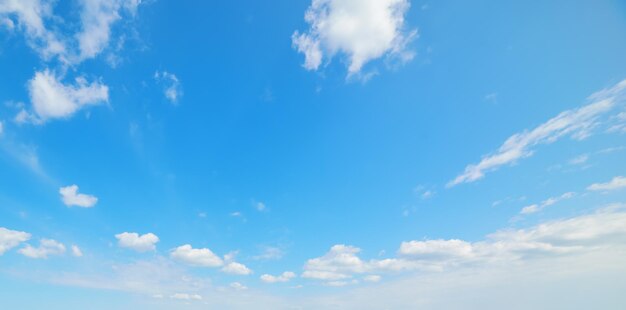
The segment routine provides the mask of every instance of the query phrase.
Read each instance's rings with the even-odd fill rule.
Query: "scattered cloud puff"
[[[65,253],[66,248],[63,244],[51,239],[41,239],[39,247],[35,248],[28,244],[25,247],[18,250],[19,253],[27,257],[37,259],[45,259],[52,255],[60,255]]]
[[[229,286],[235,290],[239,291],[246,290],[249,288],[239,282],[234,282],[229,285]]]
[[[468,165],[464,172],[448,183],[448,188],[463,183],[473,182],[484,177],[487,172],[495,170],[504,165],[515,163],[520,159],[532,156],[534,152],[533,148],[541,144],[549,144],[567,136],[577,139],[583,139],[591,135],[592,130],[606,120],[599,120],[599,118],[624,101],[626,86],[626,79],[614,86],[598,92],[589,97],[591,103],[580,108],[565,111],[530,131],[526,131],[515,134],[507,139],[501,147],[493,154],[484,156],[479,163]]]
[[[296,274],[293,272],[287,271],[277,276],[274,276],[269,274],[265,274],[261,275],[260,279],[264,282],[266,283],[270,283],[287,282],[296,277]]]
[[[170,296],[171,299],[184,300],[202,300],[202,296],[197,294],[178,293],[176,293]]]
[[[416,30],[406,31],[404,17],[410,5],[407,0],[313,0],[305,15],[305,20],[309,25],[309,29],[304,34],[296,30],[292,36],[292,42],[294,47],[305,56],[304,68],[308,70],[317,70],[325,59],[329,61],[337,54],[343,54],[348,60],[348,77],[352,76],[361,72],[362,68],[366,63],[384,56],[395,57],[404,62],[409,61],[414,57],[414,53],[407,49],[407,44],[418,35]]]
[[[36,72],[34,77],[28,83],[28,89],[33,111],[30,113],[22,109],[15,119],[18,123],[30,122],[40,124],[50,119],[58,119],[69,118],[79,110],[87,106],[107,103],[109,99],[109,90],[107,86],[99,82],[94,82],[88,83],[84,77],[79,77],[75,80],[75,84],[63,84],[60,77],[47,70]]]
[[[265,203],[261,202],[255,202],[254,205],[255,209],[260,212],[263,212],[267,210]]]
[[[71,248],[72,255],[76,257],[82,257],[83,255],[82,250],[76,245],[72,245]]]
[[[522,214],[529,214],[538,212],[549,206],[553,205],[563,200],[569,199],[575,196],[577,194],[573,192],[568,192],[556,197],[551,197],[545,200],[538,204],[535,204],[529,205],[523,208],[520,212]]]
[[[140,252],[154,251],[159,240],[158,236],[152,233],[147,233],[143,235],[139,235],[138,233],[133,233],[124,232],[114,236],[118,239],[118,245],[123,248],[128,248]]]
[[[176,75],[173,74],[166,71],[156,71],[154,75],[155,80],[162,84],[164,88],[164,94],[166,98],[173,104],[178,104],[179,100],[183,95],[182,87],[180,82]]]
[[[194,249],[191,245],[187,244],[178,247],[171,252],[170,255],[171,258],[193,266],[208,267],[219,267],[223,265],[223,260],[209,249],[208,248]]]
[[[360,249],[353,246],[335,245],[324,256],[308,260],[305,265],[302,277],[325,281],[328,286],[337,281],[348,284],[355,275],[362,274],[366,276],[392,272],[425,271],[440,271],[462,266],[467,266],[521,263],[534,259],[581,254],[597,251],[626,241],[626,214],[621,206],[617,205],[599,210],[595,213],[562,220],[558,220],[519,230],[507,229],[495,232],[482,241],[472,242],[455,239],[417,240],[402,242],[395,258],[364,260],[359,257]]]
[[[69,207],[74,206],[86,208],[90,208],[94,206],[98,202],[98,198],[94,196],[85,194],[79,193],[79,187],[76,185],[69,185],[71,186],[61,187],[59,191],[62,200],[65,205]]]
[[[283,250],[277,247],[267,246],[263,247],[262,248],[262,253],[253,257],[253,259],[258,260],[276,260],[282,258],[284,254]]]
[[[63,19],[53,14],[53,6],[56,1],[40,0],[31,0],[27,1],[15,0],[5,0],[0,2],[0,18],[9,30],[17,29],[23,31],[28,43],[40,56],[43,60],[48,61],[55,57],[66,65],[77,64],[87,59],[94,58],[99,54],[109,45],[112,25],[121,18],[122,12],[133,16],[142,1],[136,0],[79,0],[81,26],[80,31],[73,36],[68,36],[55,31],[58,27],[51,27],[51,24],[60,24]]]
[[[223,272],[236,275],[247,275],[252,274],[252,270],[251,270],[243,264],[236,262],[230,262],[224,266],[221,270]]]
[[[620,176],[616,176],[610,181],[606,183],[596,183],[591,185],[587,187],[588,190],[593,191],[610,191],[619,189],[626,188],[626,177]]]
[[[25,232],[12,230],[0,226],[0,255],[3,255],[7,251],[17,246],[21,243],[27,241],[31,238],[31,234]]]

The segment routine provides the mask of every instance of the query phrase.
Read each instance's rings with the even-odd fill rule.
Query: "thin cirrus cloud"
[[[16,247],[23,242],[27,241],[31,238],[31,234],[21,231],[11,230],[0,226],[0,255],[2,255],[9,250]]]
[[[364,64],[387,55],[397,57],[403,61],[409,61],[415,54],[407,49],[407,44],[418,35],[416,30],[406,31],[404,17],[410,5],[407,0],[313,0],[305,15],[305,21],[309,24],[309,29],[303,33],[295,31],[292,36],[292,42],[294,47],[305,56],[304,67],[308,70],[318,70],[324,60],[330,61],[335,55],[340,54],[348,58],[348,77],[360,73]]]
[[[550,144],[564,137],[571,137],[575,139],[583,139],[591,135],[594,128],[608,120],[600,118],[616,107],[623,103],[626,89],[626,79],[613,86],[589,96],[590,103],[582,107],[562,112],[553,118],[531,130],[515,134],[508,138],[500,148],[494,153],[483,157],[481,161],[476,164],[468,165],[462,173],[448,183],[446,187],[452,187],[464,183],[474,182],[484,177],[486,173],[496,170],[505,165],[513,164],[519,160],[533,155],[535,147],[542,144]]]
[[[588,190],[593,191],[610,191],[619,189],[626,188],[626,177],[620,176],[616,176],[608,182],[604,183],[595,183],[587,187]]]
[[[51,239],[41,239],[39,247],[34,247],[28,244],[25,247],[18,250],[19,253],[27,257],[35,259],[45,259],[53,255],[61,255],[65,253],[66,249],[65,245],[55,240]]]
[[[520,211],[520,214],[529,214],[538,212],[549,206],[553,205],[563,200],[569,199],[575,196],[577,194],[573,192],[568,192],[556,197],[551,197],[537,204],[532,204],[525,207]]]
[[[143,235],[136,233],[123,232],[123,233],[118,234],[114,236],[118,241],[118,245],[123,248],[131,249],[135,251],[140,252],[154,251],[159,240],[158,236],[152,233],[147,233]]]
[[[90,208],[95,206],[98,201],[98,198],[92,195],[84,194],[79,192],[79,187],[76,185],[69,185],[71,186],[62,187],[58,190],[61,196],[61,199],[66,206],[71,207],[73,206],[85,208]]]

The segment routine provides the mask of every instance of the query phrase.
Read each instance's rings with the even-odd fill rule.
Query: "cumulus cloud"
[[[359,257],[360,249],[353,246],[335,245],[324,256],[308,260],[304,267],[303,277],[325,281],[328,284],[333,281],[348,283],[355,275],[365,274],[364,280],[368,275],[415,271],[443,271],[462,266],[497,265],[520,263],[543,258],[551,258],[567,255],[582,255],[616,245],[626,241],[626,212],[622,211],[623,206],[612,206],[593,213],[572,218],[553,221],[525,229],[509,229],[501,230],[489,235],[482,241],[472,242],[455,239],[417,240],[402,242],[395,258],[364,260]]]
[[[7,251],[17,246],[21,243],[29,240],[31,236],[30,234],[25,232],[11,230],[0,226],[0,255],[3,255]]]
[[[473,182],[484,177],[486,173],[497,169],[502,166],[514,163],[521,159],[529,157],[533,155],[535,147],[542,144],[550,144],[564,137],[571,137],[575,139],[583,139],[591,135],[593,129],[606,120],[600,118],[623,102],[626,88],[626,79],[612,87],[598,92],[589,97],[591,103],[582,107],[562,112],[553,118],[531,130],[515,134],[508,138],[500,148],[493,154],[484,156],[479,163],[468,165],[464,172],[448,183],[448,188],[463,183]]]
[[[596,183],[591,185],[587,187],[588,190],[593,191],[610,191],[619,189],[624,188],[626,187],[626,177],[621,176],[617,176],[613,178],[613,179],[606,183]]]
[[[224,266],[221,270],[222,271],[226,273],[238,275],[248,275],[252,273],[253,272],[249,268],[242,264],[237,262],[230,262]]]
[[[39,123],[45,122],[46,120],[58,118],[68,118],[82,108],[92,105],[100,105],[108,102],[109,96],[109,90],[107,86],[99,82],[94,82],[88,83],[84,77],[77,78],[74,84],[64,84],[58,76],[46,69],[45,71],[36,72],[34,77],[28,83],[28,89],[34,115],[30,116],[24,114],[18,118],[22,120],[34,119]]]
[[[249,289],[247,287],[239,282],[234,282],[230,284],[230,287],[238,291],[245,290]]]
[[[60,255],[65,253],[66,248],[63,244],[51,239],[41,239],[39,247],[34,247],[28,244],[25,247],[18,250],[19,253],[30,258],[38,259],[42,258],[45,259],[52,255]]]
[[[166,71],[158,71],[154,73],[154,77],[157,81],[163,85],[163,89],[165,97],[173,104],[177,104],[180,98],[182,97],[183,93],[181,84],[179,80],[175,74],[170,73]]]
[[[86,208],[91,208],[97,203],[98,199],[97,197],[90,195],[79,193],[79,187],[76,185],[69,185],[71,186],[61,187],[59,191],[62,200],[65,205],[69,207],[74,206]]]
[[[277,276],[275,276],[268,274],[262,274],[260,278],[263,282],[268,283],[287,282],[296,277],[296,274],[293,272],[287,271]]]
[[[303,33],[295,31],[292,36],[292,42],[295,48],[305,56],[304,67],[309,70],[317,70],[325,59],[329,60],[338,54],[344,55],[348,61],[348,76],[359,73],[364,65],[372,60],[387,56],[397,57],[404,61],[411,60],[414,54],[405,47],[417,34],[416,30],[406,31],[404,17],[410,5],[407,0],[313,0],[305,15],[305,20],[309,25],[309,30]]]
[[[170,257],[174,259],[193,266],[208,267],[219,267],[223,265],[223,260],[209,249],[207,248],[194,249],[191,245],[187,244],[178,247],[170,253]]]
[[[568,192],[561,195],[562,196],[552,197],[547,199],[538,204],[534,204],[527,206],[522,209],[520,213],[523,214],[529,214],[538,212],[549,206],[553,205],[563,200],[569,199],[575,196],[575,192]]]
[[[156,249],[156,245],[159,241],[159,237],[152,233],[147,233],[143,235],[139,235],[138,233],[133,233],[124,232],[114,236],[118,239],[118,245],[123,248],[127,248],[132,249],[138,252],[142,252],[153,251]]]

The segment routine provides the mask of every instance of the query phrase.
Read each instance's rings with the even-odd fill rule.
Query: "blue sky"
[[[488,309],[517,308],[620,309],[625,306],[626,212],[626,5],[623,1],[536,2],[502,1],[319,0],[266,2],[250,1],[206,3],[157,0],[0,0],[0,307],[10,309],[208,309]]]

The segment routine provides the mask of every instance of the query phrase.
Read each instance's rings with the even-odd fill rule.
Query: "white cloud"
[[[44,122],[49,119],[60,118],[68,118],[82,108],[91,105],[98,105],[108,102],[109,96],[109,91],[107,86],[99,82],[94,82],[88,83],[86,79],[82,77],[77,78],[75,85],[67,85],[62,83],[59,77],[48,70],[45,70],[40,72],[36,72],[34,77],[28,83],[28,88],[33,110],[35,114],[31,118],[35,117],[40,122]],[[17,119],[22,120],[30,119],[28,117],[22,117],[18,114]]]
[[[596,183],[591,185],[587,187],[588,190],[595,191],[608,191],[620,189],[626,187],[626,177],[620,176],[616,176],[610,181],[606,183]]]
[[[72,255],[76,257],[82,257],[83,255],[82,251],[81,250],[78,246],[74,245],[72,245],[71,248]]]
[[[626,86],[626,79],[611,88],[596,93],[590,96],[591,103],[580,108],[565,111],[530,131],[526,131],[512,135],[504,143],[494,154],[484,156],[479,163],[468,165],[464,172],[448,183],[448,188],[463,183],[473,182],[484,177],[487,172],[495,170],[504,165],[515,163],[520,159],[532,156],[534,152],[533,148],[541,144],[549,144],[567,136],[577,139],[583,139],[591,135],[591,131],[600,124],[599,117],[611,110],[623,99]]]
[[[234,283],[230,283],[230,287],[234,289],[239,291],[243,290],[247,290],[249,288],[244,285],[238,282],[232,282]]]
[[[572,165],[581,165],[587,162],[589,158],[589,155],[587,154],[582,154],[568,161],[569,164]]]
[[[114,236],[118,239],[118,244],[120,247],[132,249],[138,252],[142,252],[153,251],[156,249],[156,245],[159,241],[159,237],[152,233],[147,233],[143,235],[139,235],[138,233],[132,233],[124,232]]]
[[[266,211],[266,205],[262,202],[256,202],[254,205],[257,210],[261,212]]]
[[[80,0],[81,10],[81,16],[82,28],[81,32],[76,34],[79,50],[78,62],[85,59],[94,58],[108,46],[110,41],[112,25],[121,18],[121,9],[127,9],[133,16],[140,1],[130,0],[132,1],[116,0]]]
[[[46,29],[44,21],[52,17],[52,9],[50,1],[30,0],[4,0],[0,2],[0,18],[5,19],[5,24],[14,25],[13,18],[17,23],[18,28],[24,31],[29,45],[39,53],[41,57],[47,60],[54,56],[66,54],[66,45],[59,40],[57,34]]]
[[[301,277],[324,280],[339,280],[349,278],[351,273],[361,273],[366,272],[369,268],[368,264],[360,259],[357,255],[361,250],[357,247],[342,245],[334,245],[327,254],[321,257],[308,260],[304,267],[305,270]]]
[[[173,259],[183,262],[187,264],[195,266],[208,267],[218,267],[223,265],[223,262],[221,258],[213,253],[209,248],[194,249],[191,245],[187,244],[178,247],[171,252],[170,255]]]
[[[59,190],[60,195],[63,202],[67,207],[76,206],[86,208],[90,208],[94,206],[98,202],[98,198],[94,196],[80,193],[78,192],[79,188],[77,185],[69,185],[71,186],[61,187]]]
[[[17,246],[21,243],[29,240],[31,236],[30,234],[25,232],[19,231],[10,230],[4,227],[0,227],[0,255],[3,255],[7,251]]]
[[[425,272],[436,271],[444,271],[464,266],[493,265],[520,263],[544,257],[548,258],[566,255],[579,255],[615,245],[626,241],[626,213],[613,206],[594,213],[563,220],[549,222],[525,229],[514,230],[510,229],[501,230],[487,236],[485,240],[474,242],[455,239],[445,240],[441,239],[435,240],[411,241],[402,242],[395,258],[364,260],[359,257],[360,249],[352,246],[336,245],[322,257],[307,260],[302,277],[326,281],[346,282],[357,274],[374,274],[419,271]]]
[[[164,88],[164,94],[167,99],[173,104],[177,104],[179,100],[183,94],[182,87],[180,82],[176,75],[173,74],[166,71],[158,71],[154,73],[154,78],[158,81],[163,84]]]
[[[533,204],[525,207],[519,212],[522,214],[529,214],[538,212],[547,207],[555,204],[563,200],[569,199],[577,195],[573,192],[568,192],[556,197],[552,197],[545,200],[538,204]]]
[[[262,253],[253,257],[253,259],[258,260],[276,260],[282,258],[284,254],[283,250],[277,247],[265,246],[263,249]]]
[[[17,251],[23,255],[28,257],[37,259],[42,258],[44,259],[51,255],[60,255],[65,253],[66,249],[64,245],[54,240],[50,239],[41,239],[39,247],[35,248],[28,244],[23,248]]]
[[[249,268],[242,264],[237,262],[230,262],[224,266],[221,270],[222,271],[226,273],[238,275],[248,275],[252,273],[253,272]]]
[[[325,59],[330,60],[337,54],[344,54],[349,61],[348,76],[359,73],[366,63],[384,56],[394,56],[404,61],[411,60],[414,54],[407,50],[406,46],[417,34],[417,30],[405,31],[405,23],[404,16],[410,6],[408,0],[313,0],[305,15],[305,20],[309,25],[309,31],[302,33],[295,31],[292,37],[293,45],[297,50],[305,55],[304,67],[309,70],[317,70]]]
[[[368,275],[363,278],[364,281],[368,282],[372,282],[372,283],[380,281],[382,277],[378,275]]]
[[[202,300],[202,296],[197,294],[178,293],[176,293],[170,296],[171,299],[186,300]]]
[[[4,125],[2,121],[0,121],[0,136],[2,136],[4,132]]]
[[[287,282],[296,277],[296,274],[292,272],[288,271],[287,271],[277,276],[275,276],[268,274],[263,274],[260,278],[263,282],[268,283]]]

